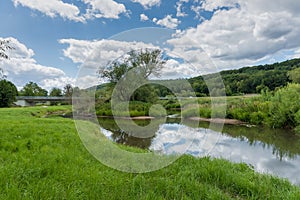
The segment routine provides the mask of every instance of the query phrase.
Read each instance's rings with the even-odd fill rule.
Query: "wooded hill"
[[[287,72],[300,67],[300,58],[284,61],[285,62],[271,64],[248,67],[244,67],[239,69],[222,71],[218,73],[195,77],[190,79],[166,80],[158,80],[156,84],[152,85],[151,92],[155,93],[158,97],[163,97],[176,94],[178,96],[186,97],[195,95],[199,97],[208,96],[222,96],[226,95],[229,96],[238,95],[259,93],[263,90],[268,90],[272,91],[277,88],[285,86],[291,81]],[[109,84],[104,84],[96,87],[97,92],[95,93],[99,96],[110,96]],[[191,85],[192,87],[194,91],[191,91]]]
[[[222,71],[219,73],[221,76],[226,89],[226,94],[230,96],[231,95],[259,93],[264,89],[268,89],[272,91],[279,87],[286,86],[291,80],[289,79],[288,72],[292,70],[300,67],[300,59],[291,59],[293,60],[283,61],[285,62],[249,67],[244,67],[239,69]],[[209,94],[206,84],[204,80],[208,80],[212,82],[216,86],[212,89],[211,93],[216,95],[220,95],[223,93],[221,85],[222,82],[217,74],[211,74],[201,77],[197,77],[189,79],[189,81],[192,85],[198,97],[199,96],[204,96]]]

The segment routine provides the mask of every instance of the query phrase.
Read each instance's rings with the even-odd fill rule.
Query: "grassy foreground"
[[[0,199],[300,199],[300,188],[292,185],[287,181],[256,173],[245,164],[232,164],[226,161],[207,158],[197,159],[190,156],[184,156],[168,167],[154,172],[143,174],[131,174],[119,172],[103,165],[91,156],[83,146],[78,136],[72,120],[54,116],[69,111],[70,107],[37,107],[33,108],[22,108],[0,109]],[[44,117],[50,112],[53,117]]]

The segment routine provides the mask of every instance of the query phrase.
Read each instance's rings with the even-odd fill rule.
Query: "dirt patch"
[[[234,119],[230,119],[214,118],[208,118],[194,117],[190,117],[192,118],[188,118],[195,121],[202,121],[214,123],[221,123],[233,125],[244,125],[247,123]]]

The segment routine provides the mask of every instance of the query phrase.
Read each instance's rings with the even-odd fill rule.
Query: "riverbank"
[[[194,121],[207,122],[219,124],[237,125],[246,125],[248,124],[239,120],[234,119],[230,119],[214,118],[210,118],[194,117],[190,117],[189,119]]]
[[[0,182],[0,199],[300,199],[300,188],[292,185],[287,181],[267,175],[258,174],[245,164],[233,164],[223,160],[204,158],[199,159],[188,156],[183,156],[171,165],[163,169],[154,172],[143,174],[131,174],[119,172],[103,165],[91,156],[83,146],[77,134],[73,120],[57,116],[70,111],[70,107],[36,107],[32,108],[20,108],[0,109],[0,151],[1,159]],[[54,113],[56,116],[49,116],[45,117],[47,113]],[[121,147],[135,151],[141,151],[126,147]]]

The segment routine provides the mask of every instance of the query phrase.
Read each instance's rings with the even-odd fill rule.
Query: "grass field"
[[[256,173],[245,164],[232,164],[227,161],[207,158],[197,159],[190,156],[184,156],[168,167],[154,172],[143,174],[132,174],[120,172],[103,165],[91,156],[83,146],[77,134],[74,123],[71,119],[59,117],[59,115],[71,111],[70,107],[36,107],[32,108],[20,108],[0,109],[0,199],[111,199],[300,199],[300,187],[292,186],[288,181]]]

